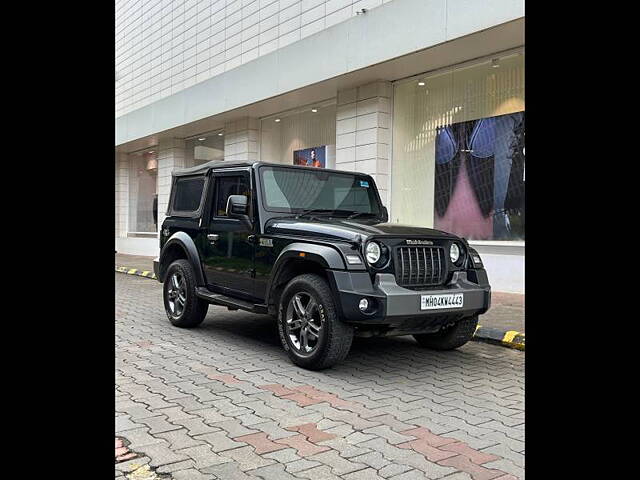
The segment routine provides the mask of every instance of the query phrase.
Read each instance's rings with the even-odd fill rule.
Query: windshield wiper
[[[295,218],[300,218],[301,216],[305,216],[310,214],[313,213],[333,213],[336,211],[332,209],[311,208],[313,209],[310,209],[304,210],[295,215]]]
[[[368,212],[357,212],[350,215],[346,218],[348,219],[352,219],[357,217],[361,215],[368,215],[377,216],[377,214],[376,213]]]

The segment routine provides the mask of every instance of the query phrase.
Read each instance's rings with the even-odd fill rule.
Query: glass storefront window
[[[417,77],[395,84],[394,109],[391,219],[395,222],[426,226],[452,232],[473,240],[524,240],[524,194],[525,182],[524,159],[525,110],[524,99],[524,54],[517,53],[431,76]]]
[[[157,181],[158,163],[156,150],[152,149],[129,154],[130,166],[129,213],[129,233],[153,233],[157,232]]]
[[[185,140],[185,167],[192,167],[214,160],[224,160],[224,131],[215,131],[199,135],[199,136]]]
[[[328,100],[319,105],[314,105],[262,119],[261,128],[260,156],[262,161],[285,164],[298,164],[313,165],[328,168],[335,168],[336,118],[336,107],[335,100]]]

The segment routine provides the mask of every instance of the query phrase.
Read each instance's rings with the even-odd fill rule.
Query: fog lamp
[[[363,312],[365,312],[369,307],[369,302],[366,298],[362,298],[359,302],[359,309]]]

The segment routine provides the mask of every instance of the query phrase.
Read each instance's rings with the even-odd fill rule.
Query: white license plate
[[[426,295],[421,295],[421,310],[452,308],[458,308],[463,307],[464,296],[461,292],[457,294]]]

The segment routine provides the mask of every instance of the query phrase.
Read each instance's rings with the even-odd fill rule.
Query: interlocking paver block
[[[283,449],[287,447],[281,444],[275,443],[267,438],[266,434],[262,432],[258,433],[240,436],[235,438],[235,440],[247,443],[253,446],[257,454],[261,454]]]
[[[518,477],[524,477],[524,469],[521,467],[516,465],[512,462],[506,459],[499,459],[484,464],[483,466],[487,468],[497,469],[502,471],[508,474],[514,475]]]
[[[151,467],[155,467],[188,459],[188,457],[178,451],[174,451],[169,448],[168,442],[162,441],[164,443],[147,445],[138,447],[138,450],[150,458],[150,462],[149,463]]]
[[[314,399],[302,393],[298,392],[292,394],[286,395],[282,395],[281,398],[282,398],[294,401],[300,406],[304,407],[315,404],[322,403],[324,400]]]
[[[215,480],[216,477],[212,475],[203,474],[199,471],[193,468],[177,471],[172,474],[174,480]]]
[[[247,472],[252,476],[263,478],[265,480],[298,480],[296,477],[285,471],[284,465],[280,464],[271,465]]]
[[[330,434],[322,431],[317,428],[317,424],[313,423],[305,423],[307,424],[298,425],[286,428],[287,430],[296,431],[305,436],[311,442],[316,443],[322,441],[331,439],[336,437],[336,435]]]
[[[197,418],[181,419],[175,420],[174,423],[179,426],[187,428],[189,436],[193,436],[220,431],[216,424],[209,425],[204,422],[203,419],[195,417]]]
[[[188,430],[186,428],[181,430],[176,430],[157,434],[157,437],[166,440],[170,445],[169,449],[176,450],[191,447],[203,444],[205,442],[196,440],[187,434]]]
[[[354,457],[353,456],[351,460],[358,463],[363,463],[375,469],[375,470],[379,470],[386,466],[390,464],[390,462],[384,458],[380,452],[371,452],[365,454]]]
[[[413,440],[411,437],[403,434],[399,434],[391,430],[390,426],[384,425],[378,425],[380,426],[373,427],[363,430],[363,433],[368,434],[372,434],[385,439],[391,444],[397,444]]]
[[[321,445],[327,446],[339,452],[340,456],[347,459],[368,453],[372,450],[371,449],[363,447],[362,444],[357,445],[353,445],[349,443],[343,438],[336,438],[320,442]]]
[[[268,384],[266,385],[258,385],[257,387],[261,389],[267,390],[273,392],[276,396],[280,396],[292,394],[296,393],[295,391],[287,388],[280,384]]]
[[[202,445],[200,446],[192,447],[177,451],[180,453],[187,456],[195,461],[195,468],[199,470],[208,466],[231,462],[232,460],[227,457],[220,456],[212,451],[210,445]]]
[[[396,445],[398,448],[407,449],[411,449],[425,456],[430,462],[436,462],[459,454],[457,453],[444,451],[430,445],[425,440],[421,439]]]
[[[465,455],[456,455],[456,456],[439,461],[438,464],[453,467],[459,470],[461,470],[470,474],[474,480],[492,480],[507,473],[500,470],[485,468],[486,467],[471,462]]]
[[[247,428],[238,421],[234,419],[223,421],[210,424],[213,427],[217,427],[227,432],[228,437],[233,439],[240,436],[247,435],[254,433],[258,433],[257,430]]]
[[[298,455],[303,457],[329,450],[328,447],[316,445],[307,441],[304,435],[301,434],[277,440],[276,442],[296,449],[296,452]]]
[[[451,438],[443,437],[433,434],[429,429],[422,427],[407,430],[400,432],[404,435],[413,436],[417,438],[425,440],[428,445],[435,447],[439,447],[448,444],[453,443],[457,440]]]
[[[501,458],[508,459],[516,465],[524,469],[525,459],[522,453],[513,451],[508,447],[504,445],[494,445],[494,446],[482,449],[482,452],[487,453],[493,454]]]
[[[495,455],[488,453],[483,452],[473,449],[466,444],[462,442],[456,442],[439,447],[443,450],[445,450],[466,456],[468,458],[474,463],[478,464],[482,464],[496,460],[501,459]]]
[[[379,476],[375,468],[366,468],[365,469],[343,475],[341,477],[345,480],[384,480],[384,477]]]
[[[286,464],[285,463],[285,468],[287,472],[294,474],[297,472],[309,469],[321,465],[318,461],[313,461],[303,458]]]
[[[330,466],[332,473],[337,475],[341,475],[359,470],[365,469],[367,465],[342,458],[336,451],[332,450],[314,455],[308,458],[311,460],[317,461],[326,465]]]
[[[321,465],[301,472],[297,472],[296,476],[301,478],[305,478],[311,480],[342,480],[340,477],[332,473],[329,466]]]
[[[225,480],[250,480],[255,479],[255,477],[251,477],[242,471],[236,463],[231,462],[222,464],[206,467],[200,470],[205,473],[210,473],[214,475],[216,479]]]
[[[273,461],[275,460],[265,458],[255,453],[253,447],[247,446],[225,451],[221,455],[232,459],[235,463],[239,465],[240,470],[245,471],[263,467],[277,462]]]

